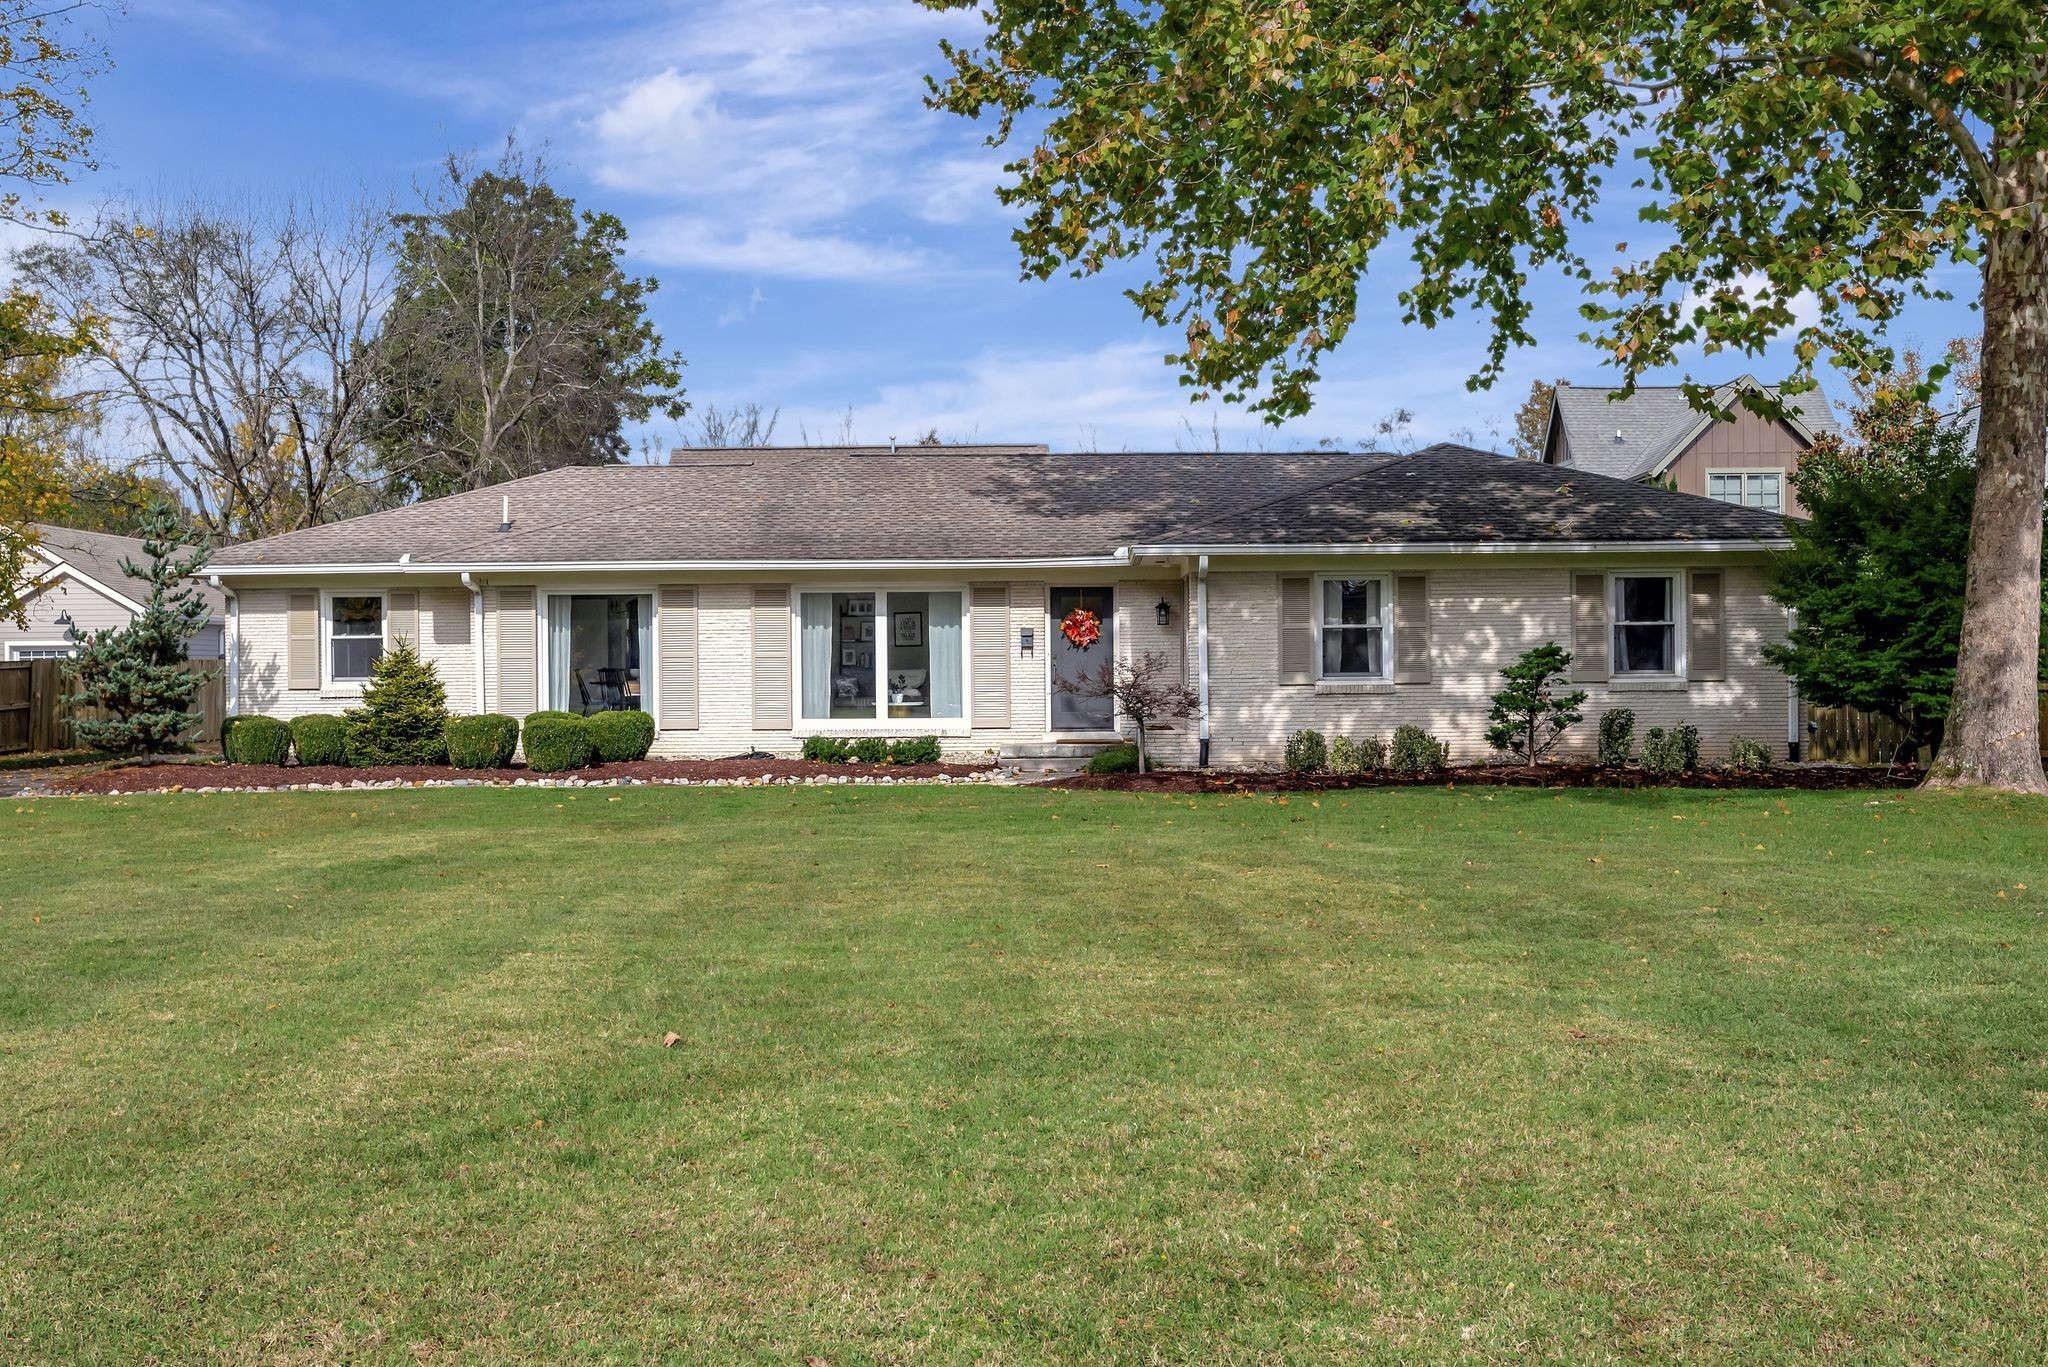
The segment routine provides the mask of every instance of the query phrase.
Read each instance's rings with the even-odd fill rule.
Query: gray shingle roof
[[[1627,397],[1609,397],[1620,392],[1602,387],[1580,387],[1566,384],[1556,390],[1556,416],[1570,442],[1570,466],[1621,479],[1641,479],[1656,472],[1677,455],[1705,415],[1691,406],[1679,386],[1643,386]],[[1816,389],[1786,399],[1804,427],[1817,437],[1841,431],[1823,391]],[[1739,389],[1747,384],[1776,398],[1779,390],[1744,376],[1716,388],[1715,402],[1724,412],[1738,401]]]
[[[47,556],[63,561],[93,580],[133,600],[140,601],[145,590],[143,584],[127,576],[123,567],[124,559],[146,567],[147,559],[141,538],[34,523],[39,550]],[[220,592],[202,583],[198,586],[214,616],[225,614],[225,598]]]
[[[1461,447],[1439,446],[1411,456],[1330,452],[1258,453],[987,454],[770,450],[664,466],[576,467],[226,549],[216,559],[223,568],[395,563],[483,568],[527,564],[957,561],[1105,557],[1130,544],[1302,542],[1721,538],[1778,535],[1778,518],[1685,495],[1515,461]],[[510,499],[511,529],[500,533],[501,506]]]

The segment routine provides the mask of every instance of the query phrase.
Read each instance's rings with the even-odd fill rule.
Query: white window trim
[[[1788,471],[1783,468],[1731,467],[1727,468],[1709,468],[1704,473],[1704,489],[1706,496],[1715,501],[1728,502],[1717,498],[1711,493],[1713,480],[1717,477],[1739,477],[1743,479],[1744,500],[1730,506],[1759,507],[1746,501],[1749,479],[1775,475],[1779,482],[1779,512],[1783,512],[1789,485]]]
[[[11,662],[18,662],[35,658],[47,658],[49,657],[25,655],[22,651],[45,651],[54,649],[67,652],[62,658],[75,658],[77,647],[67,640],[46,641],[42,640],[22,640],[7,643],[7,659]]]
[[[1312,620],[1314,627],[1314,666],[1316,680],[1336,685],[1347,684],[1391,684],[1395,649],[1396,618],[1392,576],[1388,574],[1331,574],[1315,576],[1312,585]],[[1375,581],[1380,585],[1382,610],[1380,671],[1372,674],[1354,673],[1325,673],[1323,667],[1325,656],[1323,644],[1325,583]]]
[[[971,735],[973,698],[971,596],[965,583],[926,584],[800,583],[790,585],[791,673],[793,737],[877,734],[903,736],[957,737]],[[880,685],[887,675],[889,622],[888,594],[959,593],[961,605],[962,657],[962,716],[958,718],[915,717],[887,718],[886,688]],[[806,595],[874,594],[876,601],[876,718],[860,720],[804,717],[802,693],[802,598]]]
[[[1687,588],[1689,577],[1686,572],[1644,569],[1612,571],[1607,574],[1608,646],[1611,661],[1619,657],[1614,643],[1622,625],[1620,583],[1624,579],[1660,578],[1670,583],[1671,624],[1673,635],[1673,669],[1666,671],[1631,671],[1613,667],[1610,671],[1610,678],[1617,681],[1685,681],[1688,677],[1688,657]]]
[[[650,600],[648,618],[652,659],[643,659],[642,666],[643,710],[659,722],[659,659],[661,651],[660,595],[658,585],[642,584],[548,586],[544,584],[535,587],[536,636],[535,655],[537,673],[535,697],[543,711],[554,707],[550,694],[552,674],[550,605],[553,597],[604,597],[637,596]]]
[[[389,646],[389,590],[384,588],[367,589],[338,589],[321,591],[319,637],[321,687],[324,693],[359,694],[369,681],[369,675],[362,678],[339,678],[333,674],[333,603],[336,598],[376,598],[379,602],[380,647],[378,658]]]

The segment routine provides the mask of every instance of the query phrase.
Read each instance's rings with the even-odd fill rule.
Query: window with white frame
[[[799,717],[804,723],[892,723],[965,720],[965,675],[963,648],[964,594],[957,590],[891,590],[805,591],[798,595],[799,665]]]
[[[385,616],[383,595],[337,595],[328,600],[329,681],[343,683],[365,682],[370,678],[373,667],[385,650]]]
[[[1616,575],[1613,579],[1613,671],[1617,674],[1677,674],[1678,668],[1677,577],[1670,575]]]
[[[1784,475],[1782,471],[1736,471],[1708,472],[1707,491],[1709,497],[1715,500],[1776,513],[1783,511],[1783,495]]]
[[[1321,677],[1328,679],[1380,679],[1386,676],[1388,659],[1389,595],[1386,578],[1338,579],[1319,580],[1316,617]]]
[[[16,661],[24,661],[42,659],[72,659],[76,654],[75,648],[67,644],[17,644],[8,645],[8,659]]]

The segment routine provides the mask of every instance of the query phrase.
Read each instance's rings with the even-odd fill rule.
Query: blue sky
[[[1370,437],[1377,418],[1405,405],[1421,441],[1467,432],[1495,445],[1534,377],[1602,378],[1601,354],[1578,341],[1577,293],[1563,279],[1539,283],[1538,346],[1516,354],[1508,378],[1487,393],[1464,388],[1485,338],[1471,321],[1431,331],[1401,325],[1395,295],[1409,271],[1397,250],[1382,254],[1366,284],[1360,326],[1326,369],[1315,413],[1276,433],[1232,406],[1194,407],[1161,358],[1173,339],[1140,320],[1114,280],[1019,281],[1006,211],[993,198],[1000,160],[973,124],[923,108],[921,75],[934,67],[939,38],[971,34],[969,19],[934,15],[908,0],[801,3],[790,0],[381,1],[316,5],[230,0],[135,0],[106,33],[116,66],[94,88],[101,168],[62,196],[77,205],[114,192],[256,196],[403,188],[451,149],[494,149],[510,129],[547,148],[563,191],[625,220],[637,270],[662,282],[652,310],[668,344],[684,353],[692,402],[780,407],[779,440],[836,439],[849,419],[856,440],[908,439],[933,427],[952,440],[1047,441],[1057,449],[1164,449],[1209,443],[1282,447]],[[1916,306],[1893,336],[1933,346],[1976,325],[1965,300]],[[1752,370],[1769,381],[1790,370],[1783,352],[1760,358],[1701,357],[1688,368],[1705,380]],[[1593,232],[1641,236],[1624,208]]]

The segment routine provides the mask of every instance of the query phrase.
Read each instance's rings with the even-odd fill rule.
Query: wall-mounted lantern
[[[1163,596],[1156,606],[1155,611],[1158,625],[1162,627],[1171,626],[1172,609],[1170,604]]]

